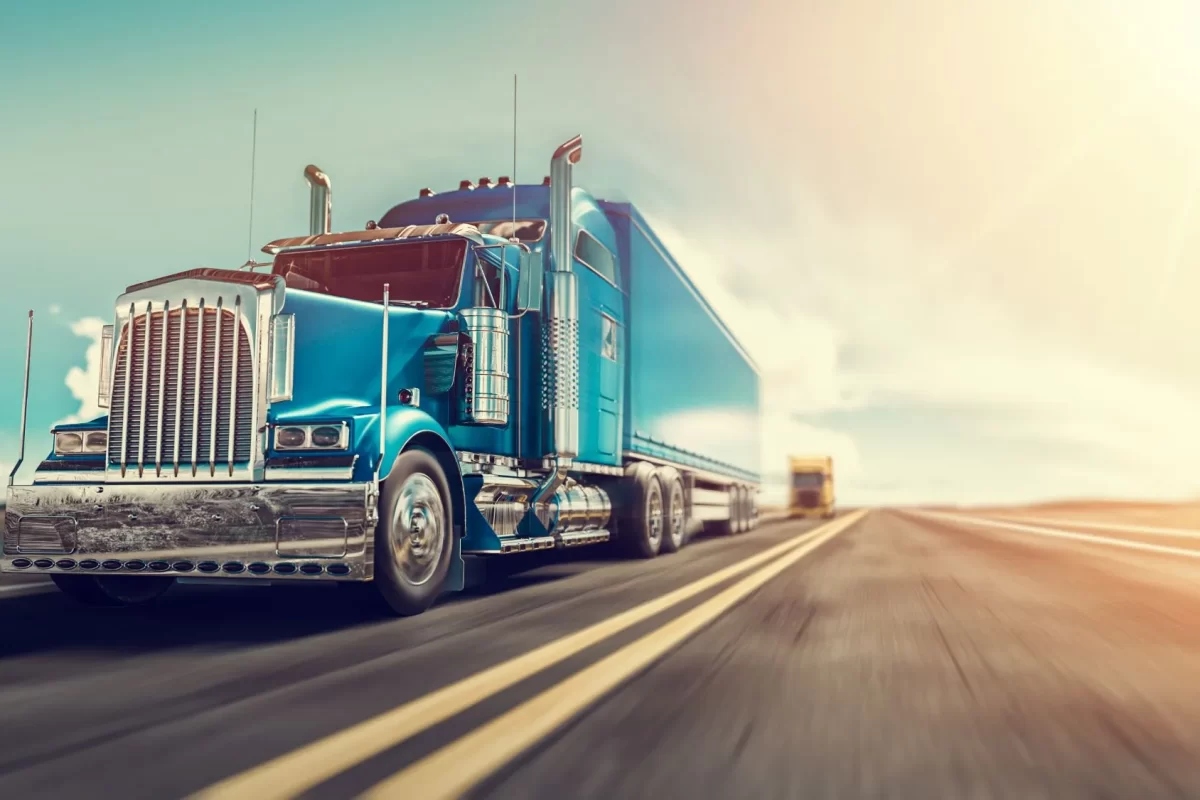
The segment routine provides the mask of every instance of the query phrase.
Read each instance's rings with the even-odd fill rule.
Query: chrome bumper
[[[88,572],[118,574],[203,575],[236,578],[367,580],[373,576],[374,487],[369,483],[339,484],[126,485],[122,484],[14,486],[8,489],[0,572]]]

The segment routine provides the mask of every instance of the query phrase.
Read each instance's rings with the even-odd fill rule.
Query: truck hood
[[[289,288],[286,292],[283,313],[293,314],[295,339],[292,399],[272,404],[270,422],[314,420],[348,416],[379,408],[381,387],[382,306]],[[454,316],[453,312],[392,306],[388,311],[389,389],[421,388],[424,379],[423,356],[425,346],[431,336],[447,329]]]

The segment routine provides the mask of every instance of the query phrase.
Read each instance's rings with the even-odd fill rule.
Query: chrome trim
[[[570,480],[565,486],[559,487],[549,501],[535,509],[540,519],[551,534],[561,538],[564,534],[605,529],[608,524],[613,510],[611,499],[605,491],[595,486],[585,485]]]
[[[478,229],[469,224],[445,222],[428,225],[410,225],[402,227],[383,228],[278,239],[269,243],[262,248],[263,252],[274,255],[293,249],[309,249],[318,247],[351,245],[392,240],[426,238],[445,236],[457,236],[480,245],[487,244]]]
[[[121,476],[124,477],[126,473],[128,452],[128,435],[130,424],[130,396],[132,381],[132,357],[133,349],[132,345],[134,330],[133,320],[135,316],[135,306],[132,302],[129,307],[128,322],[125,327],[125,338],[127,356],[125,361],[126,365],[123,398],[123,418],[121,430],[122,436],[121,458],[120,462]],[[112,416],[110,413],[110,427]]]
[[[304,171],[304,176],[310,185],[310,215],[309,230],[312,235],[328,234],[331,230],[332,202],[332,193],[330,177],[314,165],[309,164]]]
[[[303,423],[299,424],[275,423],[272,427],[272,445],[274,450],[278,452],[336,452],[348,449],[349,439],[349,425],[344,421],[323,423]],[[318,447],[310,444],[313,430],[324,427],[339,428],[338,444],[328,447]],[[304,444],[293,447],[279,446],[278,441],[278,431],[282,429],[294,429],[304,430],[305,438]]]
[[[150,350],[153,308],[151,303],[147,301],[145,315],[146,320],[143,341],[142,368],[138,428],[139,432],[137,462],[139,479],[144,475],[145,446],[146,442],[145,433],[148,415],[147,405],[148,391],[150,379]],[[127,428],[131,422],[129,408],[123,409],[125,424]],[[132,368],[133,354],[131,350],[126,359],[130,365],[130,376],[132,376]],[[132,338],[133,332],[133,319],[130,320]]]
[[[188,306],[186,297],[180,304],[180,331],[176,383],[177,388],[183,386],[183,365],[186,352],[186,323]],[[180,459],[182,410],[183,402],[176,402],[176,416],[174,430],[174,451],[173,455],[174,471],[174,476],[178,477],[179,473]]]
[[[489,425],[506,425],[510,415],[509,373],[508,369],[509,337],[508,315],[504,310],[496,308],[472,307],[460,311],[463,327],[471,342],[471,357],[468,371],[464,378],[464,390],[460,395],[462,420],[468,424]]]
[[[610,531],[606,530],[587,530],[570,532],[561,534],[559,538],[563,547],[571,547],[602,543],[610,541],[611,536]]]
[[[72,484],[81,483],[94,484],[103,483],[105,479],[105,473],[103,469],[93,470],[49,471],[41,470],[35,471],[33,478],[35,484]]]
[[[500,541],[500,550],[464,550],[463,554],[478,555],[499,555],[520,552],[525,552],[555,549],[557,541],[553,536],[526,538],[518,537]]]
[[[473,501],[480,514],[498,537],[503,538],[516,536],[520,522],[528,511],[530,497],[537,488],[537,483],[531,480],[494,474],[485,476],[482,484]]]
[[[604,475],[617,477],[625,475],[622,467],[584,462],[572,461],[570,467],[570,471],[583,473]],[[543,469],[553,469],[553,459],[544,459],[542,463]]]
[[[568,461],[578,455],[579,421],[579,386],[578,382],[579,364],[578,279],[574,272],[551,271],[547,276],[547,288],[549,292],[549,312],[541,327],[543,359],[542,390],[542,407],[546,415],[547,431],[549,442],[548,453]]]
[[[366,522],[371,483],[258,485],[242,483],[235,484],[171,485],[137,483],[118,485],[42,485],[14,487],[9,494],[0,566],[0,571],[12,570],[22,518],[69,517],[73,530],[62,524],[36,532],[46,550],[55,531],[60,537],[60,550],[73,553],[76,558],[115,562],[114,571],[131,570],[130,562],[201,560],[243,563],[277,560],[279,519],[315,516],[325,520],[340,519],[346,522],[345,557],[335,559],[351,567],[344,579],[372,578],[369,547],[370,529]],[[325,548],[343,548],[340,535],[331,536],[316,527],[284,537],[284,553],[290,548]],[[321,556],[296,556],[303,561],[322,562]]]
[[[223,298],[219,294],[216,303],[213,369],[212,402],[212,412],[210,418],[210,440],[209,455],[210,477],[215,477],[215,462],[217,450],[217,426],[219,414],[221,357],[221,344],[222,324],[224,315]],[[236,397],[231,395],[231,407],[236,408]],[[234,335],[235,342],[239,331],[235,326]],[[233,363],[233,370],[236,375],[237,364]]]
[[[196,359],[197,378],[194,388],[194,400],[192,420],[191,469],[193,478],[197,475],[197,464],[198,450],[200,394],[202,382],[201,377],[203,362],[204,338],[203,324],[206,311],[205,300],[201,297],[198,306],[196,329],[197,342]],[[185,322],[181,318],[181,323]]]
[[[160,370],[158,393],[158,403],[156,419],[156,440],[155,457],[156,477],[161,477],[161,464],[162,436],[165,423],[163,413],[164,407],[167,366],[169,362],[168,356],[169,342],[168,336],[170,315],[170,301],[164,303],[162,318],[161,345],[161,360],[162,366]],[[231,408],[236,408],[236,404],[231,404]],[[147,327],[149,331],[150,324],[148,319]]]
[[[25,358],[24,383],[20,428],[18,457],[8,476],[8,486],[13,487],[15,476],[23,461],[25,452],[25,441],[26,437],[30,366],[33,329],[33,309],[28,311],[27,334],[27,342]]]
[[[113,325],[106,325],[102,327],[101,344],[101,351],[99,369],[100,374],[97,401],[98,408],[109,408],[111,399],[113,352],[115,333]]]
[[[561,481],[562,470],[578,453],[578,311],[577,278],[573,270],[572,252],[571,183],[572,165],[581,159],[583,141],[577,136],[560,145],[551,159],[551,243],[553,262],[545,287],[548,291],[548,314],[542,326],[543,335],[544,385],[542,404],[546,413],[551,447],[545,449],[545,454],[555,456],[558,469],[547,482]],[[538,493],[544,495],[553,489],[548,486]]]
[[[233,476],[236,451],[238,375],[240,333],[241,305],[241,295],[236,295],[234,306],[234,329],[232,362],[234,366],[231,371],[230,412],[228,440],[228,465],[229,475]],[[217,418],[217,408],[214,408],[213,419]],[[214,448],[216,439],[214,434]],[[161,421],[159,427],[161,431]]]
[[[508,456],[468,451],[458,451],[458,458],[461,463],[470,464],[489,464],[513,468],[517,468],[519,465],[518,459]]]
[[[275,520],[275,555],[280,558],[292,559],[303,558],[326,558],[341,559],[346,558],[350,526],[343,516],[300,514],[298,515],[282,515]],[[341,537],[305,540],[304,543],[312,545],[311,549],[316,549],[322,545],[341,545],[337,552],[328,552],[302,553],[284,549],[282,526],[286,522],[312,522],[341,523],[343,532]],[[294,545],[294,541],[286,544]]]
[[[348,481],[352,479],[354,470],[353,466],[332,468],[308,467],[297,468],[267,467],[264,472],[266,481]]]
[[[186,276],[172,280],[147,282],[119,298],[115,330],[119,332],[117,353],[127,352],[124,369],[114,356],[114,410],[109,416],[109,482],[178,481],[188,474],[185,463],[192,465],[191,479],[231,481],[260,479],[265,455],[262,445],[267,415],[265,355],[272,311],[282,305],[283,293],[280,281],[260,285]],[[183,424],[187,407],[211,413],[203,432],[212,437],[203,455],[199,452],[201,413],[194,413],[188,425]],[[229,456],[218,439],[228,432],[234,467],[217,470],[217,459]],[[230,399],[231,426],[219,409],[221,399]],[[161,331],[153,328],[153,314],[164,314]],[[135,386],[134,356],[144,385]],[[224,348],[221,339],[231,334],[236,344]],[[212,350],[204,344],[209,330],[215,337]],[[136,424],[144,439],[136,441],[131,426]],[[156,347],[152,338],[161,332],[165,339]],[[139,410],[131,407],[145,394],[145,402]],[[139,462],[139,473],[129,474],[134,461]],[[209,471],[201,476],[199,467],[208,461]],[[137,338],[136,324],[148,325]],[[172,376],[168,357],[177,358]],[[230,370],[229,381],[222,377],[225,369]],[[125,386],[115,387],[116,380],[125,380]],[[145,468],[153,463],[153,475]],[[130,453],[136,442],[138,453]]]
[[[270,366],[268,403],[273,403],[292,400],[294,373],[294,345],[295,329],[294,314],[277,314],[271,319],[269,340]],[[280,338],[284,351],[280,351]],[[285,330],[281,338],[281,326]]]
[[[381,387],[379,429],[379,455],[374,473],[374,482],[378,488],[379,483],[387,448],[387,406],[388,370],[389,366],[388,359],[390,300],[390,283],[384,283],[383,290],[383,309],[381,351]]]

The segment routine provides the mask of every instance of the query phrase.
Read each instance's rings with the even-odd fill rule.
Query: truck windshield
[[[357,300],[378,302],[382,300],[384,283],[389,283],[390,298],[433,308],[450,308],[455,306],[459,297],[467,244],[463,239],[423,242],[408,242],[346,247],[328,247],[317,250],[279,253],[274,259],[273,274],[284,276],[286,286]]]
[[[823,486],[825,479],[823,474],[819,473],[795,473],[792,477],[793,488],[798,489],[818,489]]]

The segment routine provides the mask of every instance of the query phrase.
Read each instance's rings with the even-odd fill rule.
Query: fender
[[[456,533],[453,539],[453,551],[450,571],[443,591],[450,592],[463,590],[466,580],[465,567],[461,553],[461,543],[466,530],[466,514],[465,491],[456,453],[445,430],[435,419],[422,409],[406,406],[392,406],[387,409],[386,442],[380,473],[380,481],[386,481],[397,456],[409,448],[420,446],[432,452],[443,468],[450,490]],[[379,459],[379,452],[371,453],[372,446],[378,442],[378,415],[373,415],[357,437],[361,456],[359,463],[362,474],[355,474],[358,480],[371,480],[375,466]]]

